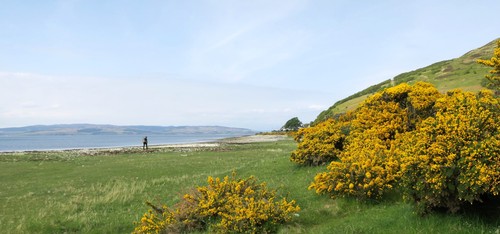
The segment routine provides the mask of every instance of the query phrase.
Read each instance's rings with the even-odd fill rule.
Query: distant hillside
[[[354,109],[368,96],[387,87],[405,82],[411,84],[420,81],[428,82],[434,84],[439,91],[443,92],[457,88],[468,91],[478,91],[485,87],[485,80],[484,76],[490,70],[488,67],[476,63],[477,58],[486,59],[491,58],[496,42],[499,38],[477,49],[470,51],[458,58],[438,62],[423,68],[408,72],[398,75],[392,79],[389,79],[352,95],[337,102],[332,106],[326,110],[320,113],[314,123],[318,123],[327,119]]]
[[[154,135],[177,134],[238,134],[245,135],[255,133],[249,129],[218,126],[127,126],[105,125],[83,124],[62,124],[60,125],[39,125],[11,128],[0,128],[0,135],[121,135]]]

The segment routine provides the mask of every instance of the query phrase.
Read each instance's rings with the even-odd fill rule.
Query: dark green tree
[[[280,129],[283,131],[295,131],[299,129],[304,124],[297,118],[299,117],[294,117],[286,122],[285,125]]]

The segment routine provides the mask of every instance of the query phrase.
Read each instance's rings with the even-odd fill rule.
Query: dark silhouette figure
[[[148,148],[148,141],[147,136],[143,138],[143,150],[147,150]]]

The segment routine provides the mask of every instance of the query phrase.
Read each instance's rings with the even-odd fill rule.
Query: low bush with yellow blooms
[[[351,143],[346,150],[344,156],[338,161],[331,162],[327,168],[329,171],[320,173],[315,176],[314,181],[308,189],[314,189],[318,194],[328,193],[332,198],[350,196],[360,199],[373,198],[380,198],[383,194],[392,189],[395,180],[394,173],[398,168],[399,164],[387,159],[387,149],[382,140],[366,134],[366,138],[356,138],[355,142]],[[358,154],[349,154],[349,152],[355,152]]]
[[[404,84],[389,88],[370,97],[356,110],[349,115],[353,116],[349,120],[350,132],[344,136],[344,149],[335,151],[339,159],[330,163],[328,171],[318,174],[309,188],[320,194],[327,193],[334,197],[354,196],[360,199],[379,198],[393,189],[400,175],[400,156],[393,153],[394,142],[398,135],[407,132],[414,130],[417,122],[431,114],[430,109],[440,95],[438,91],[430,84],[421,82],[411,86]],[[329,124],[333,129],[329,132],[334,132],[336,127],[340,131],[334,119],[321,124]],[[300,142],[297,151],[307,151],[307,148],[303,148],[304,142]],[[308,136],[303,136],[304,141],[308,139]],[[311,154],[316,152],[310,150]],[[347,121],[342,124],[347,125]]]
[[[172,208],[163,205],[157,206],[147,203],[152,207],[136,224],[135,233],[181,233],[196,231],[206,231],[222,233],[264,233],[275,232],[280,224],[290,221],[294,214],[301,210],[294,200],[288,200],[284,197],[280,197],[277,191],[267,187],[266,183],[259,183],[253,176],[246,179],[237,179],[235,173],[231,177],[227,176],[222,179],[209,177],[207,181],[208,185],[198,187],[191,192],[184,195],[179,203]]]
[[[403,156],[402,171],[402,182],[405,198],[415,202],[418,212],[425,213],[435,208],[442,207],[452,211],[456,211],[467,202],[471,203],[481,201],[482,196],[489,195],[498,196],[500,191],[500,128],[499,101],[490,91],[482,91],[477,94],[455,90],[448,92],[445,96],[438,100],[435,106],[436,114],[422,121],[416,130],[401,137],[398,151]]]
[[[298,143],[298,148],[292,152],[290,159],[293,162],[302,165],[311,166],[322,165],[337,159],[342,151],[344,146],[349,126],[338,120],[330,119],[313,127],[299,129],[294,138]]]

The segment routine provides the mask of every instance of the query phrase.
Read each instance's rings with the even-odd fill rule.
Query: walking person
[[[143,150],[147,150],[148,148],[148,140],[146,135],[143,139]]]

